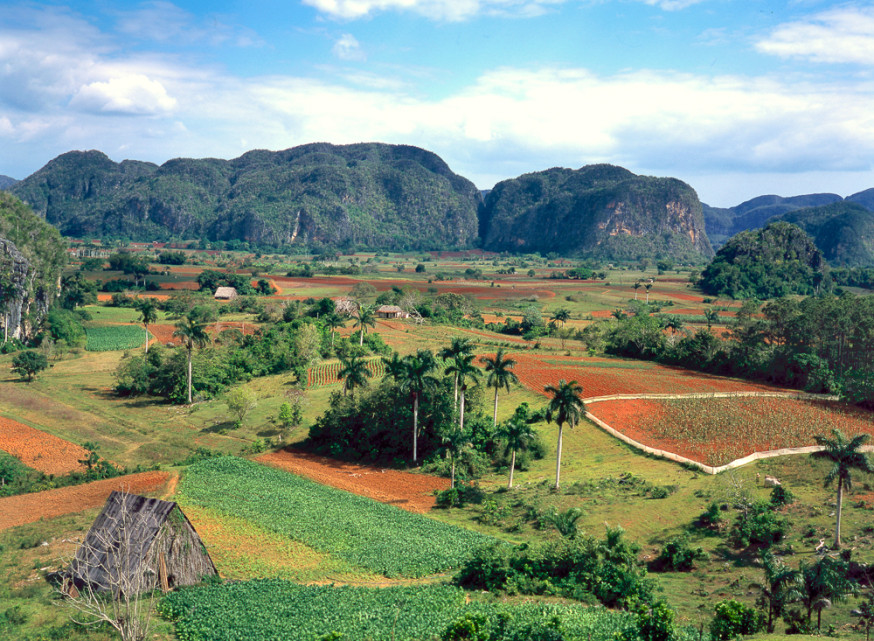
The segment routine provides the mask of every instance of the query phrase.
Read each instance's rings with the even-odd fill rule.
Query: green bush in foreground
[[[304,586],[277,579],[233,583],[186,589],[168,595],[158,607],[162,615],[174,621],[179,641],[220,641],[241,639],[254,640],[311,641],[329,636],[349,641],[372,639],[418,640],[479,638],[490,641],[525,641],[532,639],[611,641],[624,633],[633,634],[636,619],[628,614],[578,606],[527,603],[513,606],[509,605],[473,602],[467,603],[463,589],[445,586],[426,586],[379,588],[318,586]],[[466,635],[472,630],[478,631],[478,638]]]
[[[461,566],[475,549],[492,540],[483,535],[443,523],[356,495],[318,484],[286,472],[234,457],[220,457],[199,462],[188,469],[180,488],[181,502],[215,509],[250,521],[260,526],[346,560],[356,566],[390,576],[418,577],[441,572]]]

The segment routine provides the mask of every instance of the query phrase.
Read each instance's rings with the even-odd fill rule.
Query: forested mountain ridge
[[[318,142],[278,152],[252,151],[230,161],[215,159],[173,159],[161,165],[127,160],[117,164],[100,151],[68,152],[9,189],[68,236],[120,237],[141,240],[202,237],[211,240],[240,240],[276,246],[297,242],[306,245],[378,249],[436,249],[469,247],[476,241],[479,192],[470,181],[453,173],[437,155],[415,147],[374,143],[338,146]]]
[[[15,179],[5,175],[0,175],[0,190],[6,190],[13,186],[18,181]]]
[[[714,255],[705,231],[700,201],[691,186],[676,179],[638,176],[623,168],[610,165],[590,165],[577,170],[558,168],[528,174],[498,183],[488,195],[480,220],[480,233],[484,249],[495,251],[552,251],[596,256],[603,259],[626,260],[644,257],[670,257],[676,260],[699,262]]]

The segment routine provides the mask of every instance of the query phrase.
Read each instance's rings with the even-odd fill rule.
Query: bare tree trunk
[[[192,349],[190,348],[188,349],[187,376],[187,401],[189,405],[192,404]]]
[[[513,478],[515,465],[516,455],[516,449],[512,450],[510,470],[509,475],[509,479],[508,488],[513,488]]]
[[[499,388],[497,387],[496,387],[494,401],[494,415],[493,417],[494,425],[496,428],[497,422],[498,399],[498,397]]]
[[[460,416],[459,429],[462,433],[464,429],[464,422],[465,400],[465,390],[463,385],[461,389],[460,400]]]
[[[418,404],[418,394],[414,394],[413,411],[413,463],[415,464],[417,460],[417,432]]]
[[[836,520],[836,526],[835,541],[834,545],[835,549],[841,549],[841,529],[842,509],[843,479],[839,477],[837,487],[837,497]]]
[[[559,489],[560,483],[560,470],[562,449],[562,445],[563,425],[559,423],[559,428],[557,444],[557,455],[556,472],[556,476],[555,489]]]
[[[144,323],[145,335],[145,353],[148,354],[149,346],[149,338],[148,325]]]

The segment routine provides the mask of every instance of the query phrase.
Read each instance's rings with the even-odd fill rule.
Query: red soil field
[[[20,525],[102,506],[113,490],[121,490],[140,494],[156,492],[162,488],[170,475],[166,472],[152,471],[98,481],[82,485],[60,488],[37,493],[0,498],[0,531]]]
[[[292,449],[259,455],[255,460],[311,479],[320,483],[396,506],[411,512],[425,513],[435,505],[434,490],[444,490],[449,488],[449,479],[339,461]]]
[[[172,335],[176,329],[175,325],[167,324],[153,324],[149,326],[149,331],[156,339],[149,344],[158,343],[164,345],[181,345],[180,339]],[[206,326],[206,330],[211,336],[215,336],[217,332],[227,329],[237,329],[248,335],[253,335],[258,328],[257,324],[232,321],[220,321]]]
[[[142,298],[148,298],[156,300],[168,300],[171,296],[167,294],[158,294],[150,292],[144,293],[141,292],[136,295]],[[97,298],[98,302],[109,302],[112,298],[113,294],[107,293],[98,293]]]
[[[589,412],[620,432],[641,443],[711,465],[722,465],[755,452],[815,445],[814,435],[829,434],[832,428],[841,429],[846,435],[862,433],[874,434],[874,414],[866,410],[832,401],[817,401],[767,397],[603,401],[587,406]]]
[[[544,385],[556,385],[560,379],[575,380],[582,385],[584,398],[621,394],[719,392],[748,391],[777,391],[775,387],[645,362],[569,357],[567,364],[547,361],[562,361],[559,357],[525,353],[512,355],[518,362],[514,371],[522,384],[535,392],[544,394]]]
[[[170,282],[160,283],[159,286],[162,290],[190,290],[195,291],[201,289],[197,282],[193,281],[178,281],[176,282]]]
[[[74,471],[84,471],[83,467],[78,461],[87,457],[87,450],[75,444],[45,432],[0,416],[0,449],[10,454],[29,467],[47,474],[64,475]]]

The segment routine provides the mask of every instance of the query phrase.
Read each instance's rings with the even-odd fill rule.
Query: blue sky
[[[0,173],[23,179],[59,154],[74,149],[100,149],[117,161],[129,158],[162,163],[174,157],[235,157],[253,148],[282,149],[314,141],[345,143],[375,141],[416,145],[438,153],[456,171],[486,189],[503,179],[555,166],[577,167],[596,162],[616,163],[640,174],[677,177],[691,184],[705,203],[726,207],[766,192],[788,195],[829,191],[845,196],[874,186],[874,3],[816,1],[642,0],[270,0],[262,2],[0,2]]]

